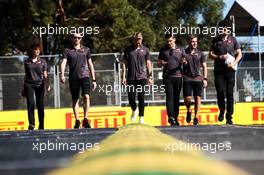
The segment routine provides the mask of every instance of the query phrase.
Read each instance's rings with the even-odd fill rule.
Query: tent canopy
[[[264,17],[263,13],[264,1],[262,0],[236,0],[227,14],[225,18],[225,19],[229,19],[231,17],[229,16],[234,16],[235,22],[235,32],[237,36],[249,36],[251,33],[255,25],[258,24],[260,27],[262,33],[264,30]],[[255,32],[256,36],[257,32]]]

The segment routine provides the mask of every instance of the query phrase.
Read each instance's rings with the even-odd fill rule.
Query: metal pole
[[[54,64],[53,66],[53,84],[54,98],[54,107],[57,108],[57,87],[56,74],[55,70],[56,66]]]
[[[115,83],[119,83],[115,85],[118,85],[119,89],[118,87],[118,93],[117,91],[115,95],[116,101],[116,105],[122,106],[121,105],[121,98],[122,88],[121,90],[122,86],[121,82],[120,67],[120,59],[119,59],[121,55],[122,54],[115,53],[115,60],[116,58],[114,65],[115,63]]]
[[[155,86],[154,80],[155,82],[154,73],[154,64],[153,63],[151,64],[152,68],[152,74],[151,72],[153,79],[153,83],[151,87],[152,89],[152,101],[156,100],[155,99],[155,92],[153,90],[154,84]]]
[[[120,87],[119,86],[118,76],[117,78],[118,74],[117,76],[117,62],[115,59],[114,64],[114,85],[113,89],[115,94],[115,105],[119,104],[118,103],[119,97],[118,91],[116,91],[116,86]]]
[[[237,36],[235,34],[235,19],[234,15],[231,15],[230,18],[231,21],[232,19],[232,33],[233,37]]]
[[[237,87],[237,70],[235,73],[235,102],[239,101],[239,95]],[[232,14],[230,17],[230,19],[232,22],[232,36],[235,37],[235,18]]]
[[[259,90],[260,94],[260,100],[261,102],[263,97],[262,96],[262,91],[263,93],[262,89],[263,85],[262,87],[262,77],[261,62],[261,47],[260,32],[260,25],[258,22],[258,44],[259,58],[259,74],[260,88]]]
[[[54,68],[56,68],[57,82],[56,80],[57,84],[57,103],[58,101],[57,107],[60,108],[61,107],[60,94],[60,87],[59,72],[59,66],[58,65]]]
[[[207,91],[206,93],[206,88],[203,88],[203,100],[206,100],[206,95]]]
[[[120,87],[119,96],[119,106],[121,106],[122,102],[121,104],[122,96],[122,92],[123,92],[121,80],[121,70],[120,61],[118,64],[118,71],[119,69],[118,73],[119,87]]]
[[[3,109],[3,86],[2,75],[0,78],[0,111],[4,110]]]

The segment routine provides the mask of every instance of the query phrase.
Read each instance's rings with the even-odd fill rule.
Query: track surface
[[[218,143],[228,143],[232,146],[230,151],[216,151],[216,153],[212,153],[214,149],[205,152],[206,156],[207,156],[213,159],[217,159],[226,161],[248,172],[253,175],[263,175],[264,169],[264,126],[228,126],[224,125],[222,126],[210,126],[188,127],[180,127],[176,129],[169,127],[164,127],[160,128],[161,131],[178,139],[184,141],[191,143],[198,143],[202,144],[207,143],[207,144]]]
[[[81,129],[79,130],[60,130],[28,131],[18,131],[0,132],[0,174],[26,174],[41,175],[55,168],[60,167],[67,166],[73,155],[83,150],[83,144],[93,145],[101,141],[112,134],[118,129]],[[190,126],[184,127],[157,127],[162,132],[176,138],[181,141],[192,143],[207,144],[218,143],[226,143],[230,144],[231,150],[227,151],[216,151],[216,153],[212,153],[212,149],[204,154],[212,159],[218,159],[227,161],[236,166],[248,172],[253,175],[262,175],[264,171],[264,126],[200,126],[196,127]],[[67,150],[56,150],[55,147],[51,150],[47,150],[48,143],[58,144],[61,143],[70,145]],[[41,142],[43,149],[40,154],[40,146]],[[47,148],[44,150],[44,145]]]

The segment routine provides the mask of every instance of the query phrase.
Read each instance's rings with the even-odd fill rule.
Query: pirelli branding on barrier
[[[89,121],[93,129],[94,128],[116,128],[130,123],[131,111],[129,107],[113,107],[91,107],[89,113]],[[245,125],[258,124],[264,124],[264,103],[237,103],[235,106],[235,111],[233,116],[235,124]],[[71,107],[66,109],[45,109],[45,129],[66,129],[73,128],[75,120]],[[26,130],[28,126],[27,111],[23,110],[24,111],[4,111],[0,112],[0,131],[17,130]],[[145,107],[145,123],[149,124],[153,126],[168,126],[166,108],[165,106],[155,106],[151,107]],[[216,105],[202,105],[198,116],[200,125],[218,125],[225,124],[225,122],[218,122],[218,117],[219,111]],[[186,108],[181,105],[178,120],[181,125],[192,125],[192,122],[187,124],[186,120]],[[35,111],[36,128],[38,128],[38,121],[37,112]],[[80,113],[81,121],[83,118],[83,113]],[[192,117],[194,114],[194,109],[193,111]]]
[[[89,112],[89,118],[88,116],[89,124],[90,122],[92,128],[115,128],[126,125],[127,121],[126,120],[126,114],[127,114],[126,110],[112,110],[114,111],[108,110],[110,111],[93,111]],[[66,128],[73,128],[75,120],[73,113],[66,113]],[[81,118],[83,118],[83,113],[80,113]],[[121,107],[120,109],[122,109]]]
[[[9,122],[0,122],[0,131],[9,130],[24,130],[25,128],[25,121],[11,121]]]
[[[264,124],[264,106],[255,106],[253,107],[252,107],[253,123],[254,124],[259,124],[259,122],[263,124]]]
[[[26,111],[4,111],[0,112],[0,131],[18,130],[26,130],[28,126],[27,113]]]

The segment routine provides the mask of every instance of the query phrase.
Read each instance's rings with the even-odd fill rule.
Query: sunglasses
[[[74,39],[79,39],[80,41],[81,37],[74,37]]]

